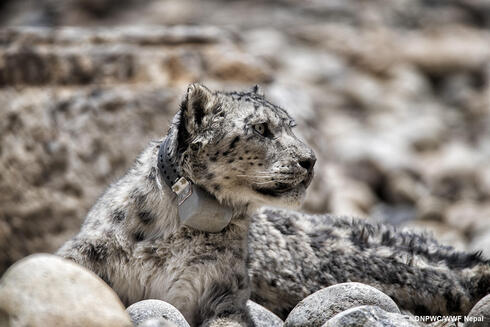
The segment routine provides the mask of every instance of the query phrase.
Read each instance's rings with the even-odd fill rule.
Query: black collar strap
[[[157,165],[164,180],[167,185],[171,188],[180,177],[178,173],[178,164],[175,159],[174,153],[174,149],[170,146],[173,140],[171,140],[171,134],[169,134],[160,145],[160,148],[158,154],[158,163]]]
[[[219,232],[225,228],[230,222],[232,215],[232,211],[230,208],[220,204],[210,193],[195,185],[182,176],[181,168],[178,161],[177,144],[177,128],[173,125],[167,136],[160,145],[158,155],[157,164],[160,174],[165,182],[177,196],[178,209],[178,213],[181,223],[198,230],[209,232]],[[178,122],[179,116],[177,115],[173,122]]]
[[[179,166],[174,154],[176,148],[173,133],[169,133],[169,134],[160,145],[160,148],[158,154],[158,161],[157,165],[162,176],[165,182],[178,197],[178,205],[180,206],[192,193],[191,183],[185,178],[179,175]]]

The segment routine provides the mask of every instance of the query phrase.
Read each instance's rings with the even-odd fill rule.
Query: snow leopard
[[[89,212],[79,233],[61,247],[58,254],[92,270],[114,289],[125,304],[151,298],[163,300],[175,306],[192,326],[252,326],[251,320],[245,308],[250,295],[249,277],[246,265],[248,254],[248,234],[252,213],[265,204],[296,206],[300,204],[312,179],[316,158],[314,152],[293,133],[295,122],[285,110],[266,100],[257,87],[245,92],[214,92],[199,84],[191,84],[165,138],[150,143],[126,174],[107,189]],[[174,182],[167,184],[171,172],[210,197],[220,206],[230,208],[231,220],[222,230],[211,232],[190,227],[181,221],[179,206],[184,202],[173,189]],[[158,163],[160,150],[169,146],[168,154],[175,161],[175,167],[161,168]]]
[[[191,326],[253,326],[245,305],[248,297],[266,307],[284,319],[299,301],[318,290],[339,283],[353,281],[371,285],[389,295],[401,308],[416,314],[466,314],[477,301],[490,292],[490,261],[478,253],[460,252],[449,246],[442,245],[427,235],[384,225],[373,225],[361,219],[328,215],[311,215],[290,210],[301,204],[312,178],[316,159],[314,151],[294,134],[295,121],[284,109],[268,101],[256,86],[251,91],[235,92],[212,91],[200,84],[191,84],[166,136],[149,144],[126,174],[106,190],[89,212],[80,232],[58,251],[59,255],[71,259],[93,271],[111,286],[126,305],[148,298],[165,300],[180,310]],[[231,208],[231,221],[219,232],[204,231],[186,225],[179,217],[180,201],[158,163],[160,151],[166,140],[171,140],[172,157],[176,160],[175,174],[201,189],[222,207]]]

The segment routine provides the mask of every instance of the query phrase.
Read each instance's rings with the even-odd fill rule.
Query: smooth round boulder
[[[490,294],[489,294],[476,303],[467,316],[466,319],[465,327],[485,327],[490,326]]]
[[[0,317],[0,321],[8,321],[7,326],[52,326],[120,327],[132,326],[129,315],[125,311],[122,303],[114,291],[92,272],[73,262],[54,255],[46,254],[35,254],[22,259],[8,269],[0,281]]]
[[[147,320],[146,320],[136,326],[139,327],[177,327],[177,325],[173,323],[173,322],[167,319],[161,318],[151,318]]]
[[[366,305],[375,305],[389,312],[400,313],[399,309],[395,303],[390,297],[373,287],[364,284],[353,282],[338,284],[325,288],[314,293],[307,297],[299,303],[296,306],[290,313],[287,318],[284,325],[286,327],[313,327],[320,326],[332,317],[338,313],[354,307]]]
[[[279,317],[267,309],[260,305],[250,300],[247,303],[247,307],[249,311],[251,319],[254,323],[255,327],[281,327],[285,324]]]
[[[127,312],[131,318],[132,322],[137,326],[147,320],[154,318],[163,318],[168,320],[172,322],[179,327],[190,327],[188,323],[185,319],[181,312],[172,305],[164,301],[152,299],[137,302],[133,304],[126,309]]]
[[[413,318],[409,316],[386,311],[377,306],[357,306],[339,313],[327,321],[322,327],[394,327],[392,326],[401,327],[420,327],[420,324]]]

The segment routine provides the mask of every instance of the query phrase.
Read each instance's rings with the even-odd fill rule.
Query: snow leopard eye
[[[272,134],[267,124],[268,123],[259,123],[261,124],[256,124],[252,126],[255,132],[260,135],[266,137],[270,137]]]

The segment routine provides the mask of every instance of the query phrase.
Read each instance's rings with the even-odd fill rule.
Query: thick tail
[[[311,293],[334,284],[352,281],[364,283],[375,287],[392,297],[401,308],[420,315],[435,314],[466,314],[478,300],[490,292],[490,261],[486,260],[478,253],[469,253],[459,252],[451,247],[441,245],[427,235],[406,231],[399,231],[386,225],[373,225],[361,220],[325,215],[310,215],[282,210],[265,209],[254,217],[250,234],[250,252],[249,265],[252,288],[252,299],[265,306],[284,318],[296,304]]]

